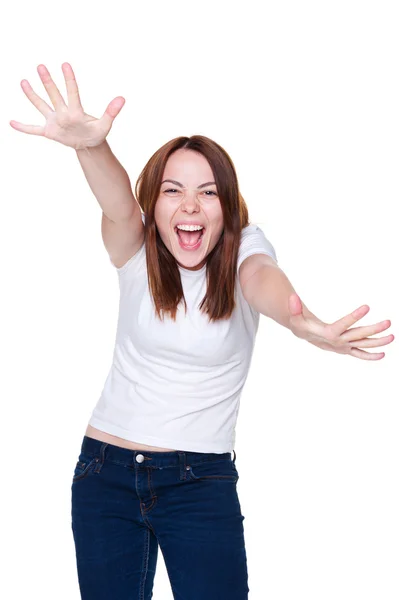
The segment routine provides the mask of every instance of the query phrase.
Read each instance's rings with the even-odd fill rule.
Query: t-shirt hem
[[[176,439],[172,440],[155,436],[144,435],[139,432],[135,433],[134,431],[125,429],[121,427],[106,422],[101,420],[96,417],[91,417],[89,421],[90,425],[102,431],[129,441],[153,446],[169,448],[182,451],[187,451],[209,453],[221,453],[232,452],[234,449],[232,443],[228,442],[224,445],[219,442],[211,441],[199,442]]]

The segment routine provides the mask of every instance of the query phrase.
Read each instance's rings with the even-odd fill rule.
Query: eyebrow
[[[166,182],[170,182],[177,186],[178,186],[183,188],[184,186],[179,182],[171,179],[167,179],[163,181],[161,185]],[[198,189],[205,187],[209,185],[215,185],[217,184],[213,181],[210,182],[204,183],[198,186],[197,190]]]

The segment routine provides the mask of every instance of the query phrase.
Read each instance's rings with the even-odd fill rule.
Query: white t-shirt
[[[187,305],[186,316],[183,301],[179,305],[175,322],[166,314],[162,323],[156,316],[153,301],[148,288],[145,245],[121,268],[114,267],[118,273],[120,293],[119,312],[113,361],[102,392],[89,421],[92,426],[102,431],[137,443],[186,451],[224,453],[233,451],[235,443],[235,429],[241,394],[250,366],[260,314],[252,309],[243,296],[237,271],[244,259],[253,254],[268,254],[277,261],[275,249],[258,226],[251,224],[242,230],[237,267],[236,288],[236,306],[230,319],[213,323],[197,308],[206,293],[206,266],[194,272],[179,266],[183,290]]]

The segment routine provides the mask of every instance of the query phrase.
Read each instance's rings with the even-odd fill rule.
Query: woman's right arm
[[[16,130],[33,135],[40,135],[74,148],[87,180],[103,211],[102,222],[102,233],[104,243],[112,261],[117,266],[121,266],[139,249],[144,239],[144,227],[141,216],[141,211],[132,191],[128,174],[113,154],[106,140],[115,118],[119,113],[125,102],[122,97],[118,97],[109,103],[102,117],[98,119],[84,112],[81,103],[77,83],[71,65],[63,62],[62,68],[66,84],[68,105],[67,105],[44,64],[38,66],[38,72],[55,110],[35,93],[27,80],[21,80],[21,86],[26,96],[46,119],[45,126],[25,125],[16,121],[10,121],[10,125]]]
[[[88,183],[100,206],[107,217],[111,220],[116,221],[129,219],[136,208],[140,210],[132,191],[129,177],[126,171],[115,156],[106,140],[99,145],[94,147],[81,149],[75,151]]]
[[[76,150],[77,156],[89,185],[103,211],[101,228],[103,243],[115,267],[121,267],[138,251],[144,240],[144,225],[142,221],[140,207],[135,198],[132,190],[129,177],[126,171],[112,152],[106,140],[99,145],[95,147]]]

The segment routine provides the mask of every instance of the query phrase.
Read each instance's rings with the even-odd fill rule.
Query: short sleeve
[[[118,274],[118,276],[124,273],[129,270],[130,272],[133,268],[135,271],[139,271],[145,263],[145,254],[146,256],[145,247],[145,242],[139,249],[125,264],[120,267],[116,267],[112,261],[110,257],[109,258],[110,261],[115,270]],[[145,225],[145,216],[142,212],[142,220]]]
[[[254,224],[251,224],[242,229],[237,265],[237,272],[245,259],[254,254],[265,254],[271,256],[278,263],[275,250],[272,244],[266,237],[264,233],[260,227]]]

